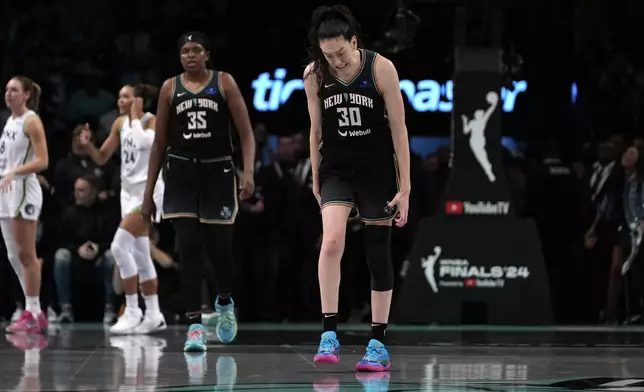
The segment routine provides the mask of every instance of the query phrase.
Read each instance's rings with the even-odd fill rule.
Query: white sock
[[[134,294],[130,295],[126,295],[125,297],[126,301],[126,307],[131,309],[135,309],[139,308],[138,298],[138,294]]]
[[[154,295],[144,296],[144,298],[146,309],[146,313],[156,314],[160,312],[160,309],[158,300],[158,296],[159,295],[155,294]]]
[[[26,297],[26,309],[24,310],[31,312],[34,316],[38,316],[41,312],[40,302],[39,297],[35,296],[36,297],[28,297],[30,296]]]

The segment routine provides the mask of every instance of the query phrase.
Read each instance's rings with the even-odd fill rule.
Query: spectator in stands
[[[114,95],[100,87],[102,72],[90,66],[85,65],[79,69],[79,73],[83,80],[83,86],[78,90],[72,94],[69,105],[68,119],[74,123],[79,123],[88,121],[91,119],[97,119],[102,115],[110,111],[114,106],[116,102]]]
[[[72,266],[74,262],[91,263],[99,270],[104,287],[104,323],[111,323],[115,315],[113,310],[114,292],[112,284],[114,261],[109,251],[110,244],[117,227],[119,215],[113,206],[101,201],[97,198],[98,192],[97,179],[90,176],[82,176],[75,181],[74,193],[76,204],[68,207],[64,211],[59,226],[59,247],[55,254],[54,274],[58,300],[61,308],[60,321],[73,321],[72,302]]]
[[[72,135],[71,152],[67,157],[62,159],[56,164],[54,174],[54,184],[56,197],[61,205],[65,206],[72,203],[74,186],[76,179],[85,175],[90,175],[97,178],[99,191],[106,191],[110,190],[113,178],[114,167],[112,162],[108,161],[105,165],[100,166],[93,162],[87,155],[85,151],[79,144],[79,136],[86,125],[78,125],[74,130]]]
[[[589,263],[590,287],[589,293],[594,320],[599,315],[599,321],[606,321],[605,308],[607,304],[608,281],[611,263],[615,256],[614,249],[618,244],[618,224],[620,217],[621,205],[621,192],[623,185],[623,174],[619,168],[620,163],[615,160],[619,157],[617,148],[612,141],[608,140],[600,144],[598,152],[598,159],[593,165],[589,185],[593,220],[586,234],[585,244]]]

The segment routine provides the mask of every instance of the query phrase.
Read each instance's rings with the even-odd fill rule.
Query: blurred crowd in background
[[[92,162],[77,143],[83,124],[89,123],[96,144],[104,140],[117,116],[116,99],[118,88],[127,83],[142,82],[160,86],[164,79],[177,73],[178,59],[174,43],[183,25],[208,32],[216,50],[230,54],[236,50],[265,51],[242,46],[226,14],[236,7],[224,1],[206,3],[187,0],[179,2],[98,2],[89,7],[85,2],[4,4],[0,17],[0,74],[5,82],[14,74],[28,75],[42,86],[41,116],[45,124],[50,152],[50,168],[38,176],[46,200],[40,222],[38,249],[43,265],[43,303],[52,322],[113,321],[123,301],[108,246],[119,223],[119,153],[103,167]],[[505,151],[504,163],[519,214],[537,221],[552,287],[556,323],[637,323],[642,313],[640,291],[624,292],[620,270],[624,254],[619,229],[625,222],[622,200],[627,171],[642,165],[624,168],[621,159],[632,145],[642,149],[644,59],[637,39],[641,34],[644,4],[637,0],[618,3],[582,0],[548,5],[549,9],[531,27],[554,26],[543,42],[549,42],[554,34],[568,34],[566,58],[558,60],[562,48],[534,49],[511,30],[518,28],[516,14],[529,11],[527,5],[518,5],[506,14],[507,24],[504,45],[524,67],[512,71],[518,75],[538,78],[534,63],[547,64],[538,69],[561,73],[557,77],[580,86],[574,105],[568,101],[558,120],[545,123],[547,128],[524,139],[518,130],[504,128],[525,146],[519,151]],[[321,233],[320,210],[311,192],[311,167],[308,155],[308,123],[275,125],[259,119],[254,125],[258,149],[255,196],[242,204],[236,227],[237,286],[234,294],[241,322],[284,322],[317,321],[320,315],[316,263]],[[442,146],[427,156],[412,155],[412,188],[409,225],[394,230],[393,260],[399,272],[414,242],[419,220],[441,211],[443,190],[449,178],[449,146]],[[344,258],[340,316],[344,322],[369,319],[369,279],[359,221],[350,221]],[[173,320],[182,313],[178,279],[181,261],[176,258],[171,223],[163,222],[155,228],[153,253],[159,271],[161,308]],[[7,319],[25,304],[3,249],[0,253],[0,314]],[[204,312],[212,311],[213,275],[204,262]],[[274,27],[263,39],[275,44],[289,39],[291,32]],[[88,240],[99,245],[97,252],[79,252]],[[233,59],[226,58],[227,70],[237,77]],[[408,124],[411,134],[422,135],[426,130]],[[279,136],[276,149],[267,142],[271,134]],[[4,124],[9,112],[0,110],[0,121]],[[298,15],[296,24],[306,23],[306,15]],[[432,132],[448,136],[449,127]],[[538,105],[531,112],[548,109]]]

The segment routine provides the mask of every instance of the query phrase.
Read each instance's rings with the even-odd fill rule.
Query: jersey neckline
[[[203,91],[211,82],[213,78],[214,72],[211,70],[209,70],[209,76],[205,83],[203,83],[199,89],[195,91],[195,90],[190,89],[186,84],[184,80],[184,73],[181,74],[179,78],[181,84],[184,89],[189,93],[193,95],[197,95]]]

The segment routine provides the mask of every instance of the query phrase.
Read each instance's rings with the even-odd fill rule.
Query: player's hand
[[[246,200],[252,197],[254,193],[255,188],[254,179],[254,173],[245,171],[242,174],[239,186],[240,192],[240,196],[241,200]]]
[[[156,207],[152,196],[145,195],[144,198],[141,209],[141,215],[144,222],[148,223],[152,221],[152,217],[156,212]]]
[[[86,123],[83,128],[79,137],[79,143],[82,147],[86,147],[91,144],[91,130],[88,123]]]
[[[130,111],[129,115],[131,120],[140,119],[143,115],[143,98],[139,97],[134,97],[134,98],[130,107]]]
[[[11,191],[12,187],[12,183],[14,179],[14,173],[11,171],[6,171],[8,172],[4,173],[0,179],[0,190],[4,193]]]
[[[315,178],[313,178],[312,186],[312,190],[313,194],[317,201],[320,206],[321,204],[321,199],[319,185],[319,181]]]
[[[387,206],[392,207],[397,206],[397,213],[394,219],[397,227],[403,227],[407,223],[409,206],[409,191],[401,191],[396,194],[393,200]]]

